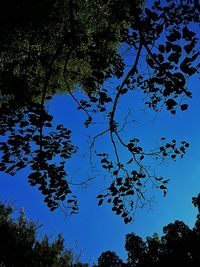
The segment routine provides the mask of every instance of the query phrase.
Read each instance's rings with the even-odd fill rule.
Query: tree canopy
[[[67,161],[77,151],[77,147],[71,143],[71,131],[62,125],[52,125],[53,117],[49,114],[45,104],[51,96],[61,91],[67,92],[77,104],[78,109],[84,112],[87,117],[85,124],[86,128],[90,127],[95,121],[95,114],[102,114],[105,122],[105,128],[98,133],[91,141],[91,153],[98,158],[102,167],[110,177],[110,182],[105,191],[97,196],[99,205],[106,201],[111,204],[112,210],[123,218],[125,223],[131,222],[133,213],[139,201],[143,206],[146,201],[145,194],[147,186],[152,183],[163,191],[166,196],[168,179],[155,173],[148,163],[151,159],[161,162],[167,159],[175,160],[183,157],[189,145],[186,141],[167,140],[164,136],[159,141],[159,145],[155,148],[147,149],[141,145],[140,138],[129,133],[125,136],[120,132],[125,123],[118,120],[117,112],[120,100],[124,97],[129,97],[134,90],[138,90],[144,93],[146,107],[157,113],[164,109],[168,110],[173,116],[179,111],[185,111],[188,107],[187,99],[193,97],[188,82],[192,75],[199,75],[199,50],[198,43],[199,35],[195,25],[199,26],[200,19],[198,2],[189,0],[179,1],[154,1],[151,7],[144,7],[140,1],[105,1],[101,0],[94,2],[73,0],[53,1],[32,1],[27,4],[22,1],[8,1],[1,11],[1,22],[3,26],[0,33],[1,44],[0,85],[2,95],[11,96],[2,104],[0,118],[2,142],[0,143],[1,157],[0,170],[11,175],[28,166],[31,171],[28,177],[29,183],[33,186],[37,186],[44,196],[44,200],[52,211],[56,209],[63,200],[67,203],[67,207],[73,214],[79,210],[76,197],[69,186],[67,172],[65,166]],[[94,149],[96,140],[101,136],[110,141],[112,151],[98,151]],[[127,67],[118,48],[120,44],[131,51],[131,66]],[[81,99],[77,99],[73,92],[76,85],[81,87],[84,93]],[[106,82],[109,78],[117,80],[112,89],[107,89]],[[123,157],[122,149],[126,151],[127,157]]]
[[[56,239],[51,243],[47,235],[42,238],[43,239],[38,240],[39,229],[40,227],[35,223],[27,219],[25,213],[23,209],[20,210],[20,215],[17,217],[13,217],[14,209],[11,205],[5,205],[1,203],[0,208],[0,266],[5,267],[28,267],[26,266],[35,267],[86,267],[89,265],[75,262],[74,256],[72,251],[65,249],[64,244],[64,240],[61,235],[58,235]]]
[[[122,61],[116,49],[121,41],[121,33],[127,28],[130,23],[131,17],[131,9],[137,6],[139,1],[132,4],[131,1],[106,1],[100,0],[95,2],[95,6],[92,1],[67,0],[57,1],[31,1],[28,5],[23,1],[8,1],[1,9],[1,46],[1,74],[2,94],[13,94],[17,100],[23,104],[32,99],[40,101],[43,93],[46,97],[61,91],[67,91],[72,90],[77,85],[81,87],[83,91],[88,92],[94,91],[110,75],[121,76]]]

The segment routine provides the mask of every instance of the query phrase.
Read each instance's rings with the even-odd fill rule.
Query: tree
[[[151,159],[161,162],[167,159],[175,160],[183,157],[189,144],[183,140],[179,145],[175,138],[171,141],[161,136],[158,147],[147,150],[140,145],[140,138],[129,133],[124,137],[121,131],[126,125],[125,121],[118,120],[117,113],[120,100],[124,97],[129,97],[133,90],[141,90],[145,96],[145,106],[158,113],[165,108],[174,116],[179,110],[184,111],[188,108],[187,99],[193,97],[187,82],[194,75],[199,73],[198,55],[198,33],[193,30],[195,24],[199,24],[199,5],[195,2],[190,0],[178,1],[155,1],[151,8],[140,8],[140,3],[131,1],[98,1],[96,8],[90,0],[83,6],[82,1],[64,1],[60,4],[56,1],[33,2],[32,14],[26,13],[27,6],[20,5],[20,16],[11,16],[13,20],[7,20],[3,15],[2,20],[5,26],[0,34],[6,42],[2,47],[1,80],[3,94],[14,94],[14,100],[10,100],[2,109],[0,120],[2,127],[0,131],[1,135],[9,134],[7,141],[1,142],[2,159],[0,170],[13,175],[21,169],[29,166],[32,171],[28,178],[31,185],[37,185],[49,207],[53,210],[59,206],[60,201],[67,200],[68,207],[72,209],[71,213],[76,213],[78,209],[77,201],[69,186],[65,163],[78,149],[70,141],[71,131],[59,124],[52,132],[52,117],[45,108],[45,100],[63,87],[76,102],[79,109],[85,113],[87,117],[85,123],[86,129],[94,122],[96,113],[103,115],[106,122],[105,128],[94,137],[91,142],[91,154],[98,157],[102,167],[110,177],[110,184],[106,187],[106,192],[98,195],[99,205],[106,201],[112,205],[112,210],[123,218],[125,223],[130,223],[137,203],[143,206],[147,201],[145,195],[148,184],[152,183],[163,191],[166,196],[168,179],[154,173],[153,169],[146,167]],[[121,42],[134,54],[132,66],[128,70],[116,49]],[[112,147],[112,152],[95,150],[94,146],[100,136],[108,139]],[[116,78],[118,85],[108,91],[103,82],[109,78]],[[83,99],[77,99],[72,90],[77,83],[84,91]],[[11,44],[14,38],[17,52],[11,45],[12,51],[5,44]],[[88,22],[95,19],[99,20],[98,27]],[[128,154],[125,158],[119,152],[123,150]],[[58,164],[54,160],[58,155],[61,160]],[[18,6],[14,5],[14,10],[9,14],[14,14]],[[41,14],[36,12],[41,4]],[[27,26],[22,28],[25,20]],[[138,63],[143,63],[141,68]]]
[[[98,267],[108,267],[106,266],[113,267],[122,267],[124,266],[122,260],[117,256],[115,252],[107,251],[105,253],[104,251],[98,259]]]
[[[64,240],[60,234],[52,243],[46,235],[43,239],[39,240],[38,241],[36,237],[38,233],[38,226],[33,222],[27,219],[23,210],[23,208],[20,212],[20,216],[14,219],[12,216],[14,210],[12,206],[10,205],[7,206],[1,203],[0,206],[0,262],[1,266],[8,267],[28,266],[33,267],[46,267],[74,267],[78,266],[82,267],[86,267],[89,265],[78,263],[73,263],[73,255],[71,250],[65,250],[64,245]]]
[[[130,1],[110,1],[107,3],[102,0],[96,1],[95,6],[92,1],[83,2],[79,0],[73,0],[51,1],[47,0],[39,1],[31,1],[29,6],[22,0],[9,2],[1,8],[1,25],[3,25],[0,34],[2,40],[1,45],[1,73],[2,95],[13,94],[16,100],[22,103],[29,101],[33,99],[41,102],[42,94],[46,97],[61,91],[71,91],[77,84],[86,92],[93,90],[103,83],[107,75],[120,75],[122,62],[116,50],[121,40],[121,32],[127,27],[130,20],[130,13],[131,5]],[[137,6],[139,1],[135,1],[134,6]],[[115,8],[118,6],[122,8]]]
[[[134,267],[147,267],[174,266],[195,267],[199,266],[200,262],[199,249],[200,239],[198,223],[199,219],[199,212],[197,216],[197,221],[194,228],[190,229],[184,222],[177,220],[173,223],[168,224],[167,226],[163,227],[163,231],[164,235],[160,237],[156,234],[151,237],[147,237],[145,241],[140,237],[133,233],[127,234],[126,237],[125,246],[128,256],[127,263],[121,266]],[[197,197],[193,198],[193,203],[197,208],[199,205],[200,193]],[[118,256],[113,252],[111,253],[117,258]],[[100,261],[102,256],[100,256],[98,261]],[[115,266],[119,267],[121,263]],[[98,265],[99,267],[102,265]]]
[[[127,248],[133,252],[133,254],[128,253],[128,263],[131,263],[130,266],[167,266],[171,265],[182,266],[198,266],[200,261],[199,256],[197,252],[199,245],[199,232],[196,227],[196,226],[191,230],[184,222],[176,220],[174,223],[171,223],[164,227],[163,228],[163,232],[164,234],[160,239],[157,234],[152,237],[147,237],[146,242],[143,240],[144,246],[140,246],[138,242],[136,241],[136,245],[140,247],[140,254],[143,254],[143,256],[139,262],[135,260],[135,257],[131,256],[135,254],[135,246],[132,245],[132,240],[138,240],[142,240],[133,234],[127,235],[126,240],[126,250]],[[197,216],[197,220],[198,222],[199,213]]]

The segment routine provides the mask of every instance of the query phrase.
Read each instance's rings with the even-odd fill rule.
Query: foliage
[[[147,237],[145,242],[142,238],[133,233],[126,235],[126,242],[125,246],[128,256],[127,263],[120,263],[115,265],[115,258],[119,257],[113,252],[108,251],[102,254],[99,258],[99,262],[101,263],[103,254],[105,259],[106,259],[105,255],[109,254],[116,255],[115,256],[108,266],[114,266],[119,267],[123,266],[130,267],[147,267],[174,266],[195,267],[199,266],[200,262],[199,249],[200,240],[199,229],[199,219],[200,215],[198,212],[196,224],[194,228],[190,229],[184,222],[177,220],[173,223],[171,223],[164,227],[163,230],[164,235],[160,237],[156,234],[153,235],[153,237]],[[199,208],[200,202],[200,193],[197,197],[193,198],[193,204]],[[102,266],[100,263],[96,266]]]
[[[0,122],[3,127],[1,129],[1,134],[5,135],[9,130],[10,134],[7,141],[0,143],[0,149],[4,155],[0,164],[0,170],[13,175],[21,169],[29,165],[33,172],[28,177],[29,184],[33,186],[38,186],[38,188],[45,197],[44,200],[52,211],[58,207],[60,201],[64,201],[67,195],[71,195],[71,198],[67,200],[68,206],[72,208],[72,213],[77,212],[77,201],[69,188],[66,178],[67,174],[65,168],[66,160],[71,157],[72,154],[76,152],[76,147],[72,145],[70,139],[71,131],[61,125],[57,125],[56,131],[48,131],[52,126],[51,122],[53,118],[48,113],[37,104],[22,108],[19,110],[15,110],[16,105],[13,112],[14,116],[10,117],[11,107],[5,107],[3,115],[0,118]],[[60,157],[60,161],[57,163],[52,159]]]
[[[1,42],[1,66],[0,70],[1,74],[2,94],[13,94],[16,100],[22,103],[30,101],[30,97],[40,102],[41,96],[45,90],[45,95],[51,95],[56,92],[73,90],[74,87],[78,85],[86,92],[93,90],[105,80],[106,76],[113,74],[119,76],[121,72],[122,62],[116,50],[121,40],[121,32],[128,24],[130,20],[130,1],[112,1],[106,2],[102,0],[96,1],[94,6],[93,1],[68,0],[54,1],[49,0],[35,1],[31,1],[29,6],[22,0],[20,1],[8,1],[1,9],[1,25],[3,25],[0,32]]]
[[[2,162],[0,166],[0,170],[12,175],[21,169],[29,166],[32,172],[29,176],[30,185],[38,185],[48,205],[52,210],[59,206],[59,202],[65,200],[66,195],[71,194],[64,166],[65,160],[71,157],[77,150],[70,142],[70,130],[60,125],[54,131],[50,132],[52,118],[45,108],[45,100],[50,96],[63,88],[76,101],[78,108],[87,115],[85,125],[87,129],[95,119],[95,114],[102,114],[106,125],[104,130],[97,134],[91,142],[91,155],[94,151],[104,170],[110,177],[109,184],[104,192],[97,196],[99,205],[106,201],[112,205],[112,210],[123,218],[125,223],[130,223],[138,203],[143,206],[147,203],[145,193],[149,183],[160,188],[166,196],[168,179],[156,174],[148,163],[152,159],[159,163],[169,159],[175,160],[183,157],[189,145],[185,140],[178,143],[175,139],[171,141],[162,136],[157,148],[153,148],[148,150],[142,147],[140,139],[136,136],[132,136],[130,132],[125,136],[121,132],[125,124],[117,119],[118,106],[121,98],[130,96],[133,90],[139,90],[144,93],[146,106],[157,113],[166,108],[173,116],[178,111],[184,111],[188,108],[187,99],[193,97],[187,82],[191,76],[199,73],[198,57],[199,53],[198,42],[199,34],[193,30],[200,23],[199,6],[196,2],[190,0],[178,1],[155,1],[151,8],[139,8],[137,2],[131,1],[97,1],[97,5],[93,5],[92,1],[64,1],[45,1],[32,2],[33,9],[26,13],[27,5],[13,5],[13,10],[8,6],[9,20],[3,15],[1,19],[4,26],[1,31],[2,42],[1,55],[1,87],[4,94],[14,94],[14,99],[7,103],[1,110],[1,135],[7,135],[8,139],[1,142]],[[121,42],[129,48],[133,55],[133,63],[128,71],[116,48]],[[100,136],[108,139],[112,147],[112,152],[94,150],[96,141]],[[76,85],[81,86],[85,93],[84,99],[79,100],[73,95],[72,88]],[[77,202],[73,195],[67,200],[72,213],[77,213]],[[113,90],[108,90],[103,82],[111,77],[117,80]],[[16,7],[20,9],[19,17],[16,12]],[[127,157],[123,156],[122,150],[127,152]],[[36,13],[39,4],[41,13]],[[98,19],[98,23],[90,22]],[[60,161],[55,163],[58,156]]]
[[[98,259],[98,265],[96,266],[101,267],[108,267],[106,266],[113,267],[122,267],[124,266],[122,260],[117,256],[115,252],[107,251],[105,253],[104,251]]]
[[[39,240],[35,237],[38,235],[38,226],[33,222],[27,219],[23,210],[20,211],[20,216],[16,218],[13,218],[13,207],[10,205],[6,206],[1,203],[0,206],[0,262],[1,266],[8,267],[28,267],[26,266],[35,267],[74,267],[78,266],[83,267],[87,267],[87,264],[73,264],[73,255],[71,250],[65,250],[64,245],[64,240],[60,234],[52,243],[46,235],[43,239]]]

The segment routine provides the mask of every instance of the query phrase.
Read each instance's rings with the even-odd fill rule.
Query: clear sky
[[[84,114],[77,110],[76,102],[68,95],[60,95],[56,96],[48,103],[47,108],[54,117],[54,124],[62,124],[72,130],[72,143],[80,147],[79,153],[69,160],[69,177],[73,177],[73,182],[94,177],[86,188],[80,187],[73,187],[78,198],[80,210],[79,214],[67,218],[61,210],[50,212],[43,202],[43,198],[40,193],[36,188],[30,186],[27,181],[28,169],[21,171],[14,177],[1,173],[0,186],[0,200],[8,202],[13,202],[16,208],[24,208],[28,218],[43,225],[41,233],[46,233],[53,238],[60,232],[65,239],[67,248],[71,248],[78,254],[80,253],[83,262],[94,263],[103,251],[110,250],[114,251],[124,260],[126,260],[126,253],[124,248],[125,242],[125,234],[133,232],[144,238],[155,233],[162,234],[162,227],[177,219],[182,220],[191,227],[193,227],[197,213],[192,204],[192,197],[200,193],[200,166],[199,162],[200,156],[200,106],[199,80],[195,79],[189,82],[193,93],[193,98],[189,103],[189,110],[182,112],[178,112],[175,116],[165,111],[161,112],[155,119],[155,114],[143,109],[143,97],[137,90],[132,92],[132,96],[124,97],[120,103],[120,107],[117,115],[119,119],[128,111],[128,106],[131,111],[129,119],[135,121],[127,127],[123,134],[126,135],[132,132],[132,136],[137,137],[142,139],[145,146],[155,145],[159,138],[164,136],[170,139],[185,140],[189,142],[190,146],[184,158],[175,162],[172,161],[165,165],[158,165],[156,168],[159,174],[171,179],[168,188],[168,195],[164,198],[161,191],[149,188],[149,195],[154,196],[152,205],[136,212],[135,219],[131,224],[125,225],[122,219],[111,211],[111,207],[107,204],[98,207],[96,196],[101,193],[103,186],[106,182],[106,178],[100,165],[96,164],[93,173],[90,169],[88,149],[89,145],[89,137],[93,136],[104,126],[103,122],[104,118],[97,115],[97,119],[99,124],[92,126],[91,130],[86,130],[83,125],[84,119]],[[110,149],[106,140],[100,138],[96,148],[102,149],[105,148]],[[106,85],[113,87],[115,82]],[[80,92],[78,92],[76,97],[80,97]]]

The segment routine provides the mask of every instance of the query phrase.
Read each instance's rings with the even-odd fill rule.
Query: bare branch
[[[114,125],[114,118],[118,102],[122,91],[124,86],[128,80],[132,75],[134,75],[137,70],[137,67],[139,60],[143,45],[142,41],[141,41],[139,46],[137,54],[134,65],[133,66],[129,71],[122,83],[115,97],[113,107],[111,114],[110,121],[110,128],[112,129]]]

